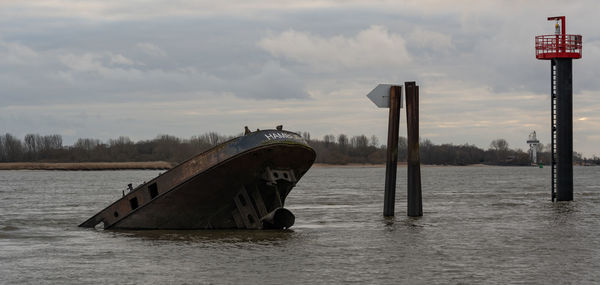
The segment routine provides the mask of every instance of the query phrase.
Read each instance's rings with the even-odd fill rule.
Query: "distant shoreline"
[[[109,170],[166,170],[171,169],[174,165],[168,162],[162,161],[154,161],[152,162],[82,162],[66,163],[44,162],[20,162],[0,163],[0,170],[53,170],[76,171]],[[312,167],[317,168],[384,168],[387,164],[364,164],[360,163],[338,164],[315,163]],[[451,167],[454,165],[420,165],[423,167]],[[489,165],[477,164],[472,165],[458,166],[455,167],[485,167]],[[399,162],[398,166],[403,167],[407,166],[406,162]]]
[[[170,163],[162,161],[155,161],[153,162],[88,162],[66,163],[27,162],[20,162],[0,163],[0,170],[75,170],[79,171],[98,170],[164,170],[169,169],[173,166]]]

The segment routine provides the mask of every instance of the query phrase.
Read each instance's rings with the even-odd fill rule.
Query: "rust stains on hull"
[[[137,187],[80,225],[82,227],[95,227],[99,225],[106,229],[236,229],[289,228],[294,222],[294,215],[284,207],[285,199],[297,182],[310,168],[316,156],[314,150],[297,134],[281,130],[264,130],[247,134],[224,143],[193,157],[152,180]]]

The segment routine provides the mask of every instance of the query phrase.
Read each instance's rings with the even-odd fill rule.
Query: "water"
[[[575,167],[575,202],[553,203],[549,201],[549,168],[509,167],[426,167],[422,169],[423,180],[424,218],[406,218],[405,168],[399,168],[396,219],[382,218],[384,168],[312,168],[288,197],[286,206],[296,215],[296,224],[288,231],[107,231],[77,228],[77,225],[119,197],[128,183],[140,183],[157,175],[159,171],[100,171],[78,172],[52,171],[0,171],[0,284],[34,284],[58,283],[87,284],[206,284],[361,283],[393,284],[522,283],[553,284],[567,283],[582,284],[600,283],[600,167]]]

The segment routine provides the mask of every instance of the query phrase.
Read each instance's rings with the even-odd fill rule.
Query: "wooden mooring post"
[[[387,157],[385,183],[383,216],[387,217],[394,216],[395,206],[396,174],[397,172],[398,146],[398,140],[400,117],[400,110],[402,106],[402,87],[397,85],[385,84],[378,84],[367,96],[378,108],[389,108],[388,134],[387,143]]]
[[[407,170],[408,174],[407,181],[407,214],[411,217],[423,216],[422,203],[421,181],[420,166],[419,143],[419,88],[415,82],[405,82],[406,111],[407,119],[407,139],[408,143],[407,158]]]
[[[383,215],[386,217],[394,216],[398,150],[398,140],[400,117],[400,109],[402,106],[402,87],[397,85],[385,84],[380,84],[366,96],[380,108],[389,108],[388,134],[387,143],[387,155]],[[413,217],[423,216],[422,205],[419,142],[419,90],[415,82],[405,82],[405,87],[407,111],[408,162],[407,199],[408,204],[407,215]]]
[[[384,204],[383,216],[394,216],[395,208],[396,177],[397,171],[398,147],[398,141],[400,117],[401,99],[401,86],[390,86],[388,134],[387,143],[387,156],[385,181]]]

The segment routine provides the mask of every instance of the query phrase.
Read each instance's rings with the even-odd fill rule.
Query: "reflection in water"
[[[157,284],[174,283],[277,284],[348,283],[373,284],[486,283],[598,283],[600,276],[600,194],[597,187],[600,167],[575,167],[575,202],[551,203],[549,196],[549,169],[522,167],[423,167],[422,172],[424,216],[419,218],[406,217],[405,168],[399,167],[396,217],[382,218],[385,168],[312,168],[287,198],[286,205],[296,216],[296,224],[288,231],[125,231],[81,229],[78,224],[121,195],[121,189],[129,183],[139,183],[157,175],[157,171],[101,171],[79,172],[45,171],[0,171],[0,250],[0,283],[88,283],[115,284],[126,283]]]
[[[565,216],[576,211],[577,211],[577,201],[568,202],[562,201],[560,202],[556,202],[552,204],[553,206],[554,212],[558,215]]]
[[[385,225],[384,228],[389,231],[402,230],[414,230],[418,229],[425,228],[423,221],[424,217],[403,217],[400,219],[396,220],[396,217],[382,217],[382,223]],[[396,215],[400,214],[401,213],[396,213]]]
[[[577,201],[573,201],[569,202],[562,201],[558,202],[552,203],[553,217],[553,225],[559,226],[569,224],[569,220],[575,217],[575,213],[577,212]]]
[[[288,240],[294,238],[294,232],[291,228],[287,230],[191,230],[187,231],[183,230],[145,230],[141,231],[125,230],[106,230],[125,237],[136,238],[140,238],[150,240],[173,241],[204,242],[218,242],[225,243],[248,242],[274,242]]]

